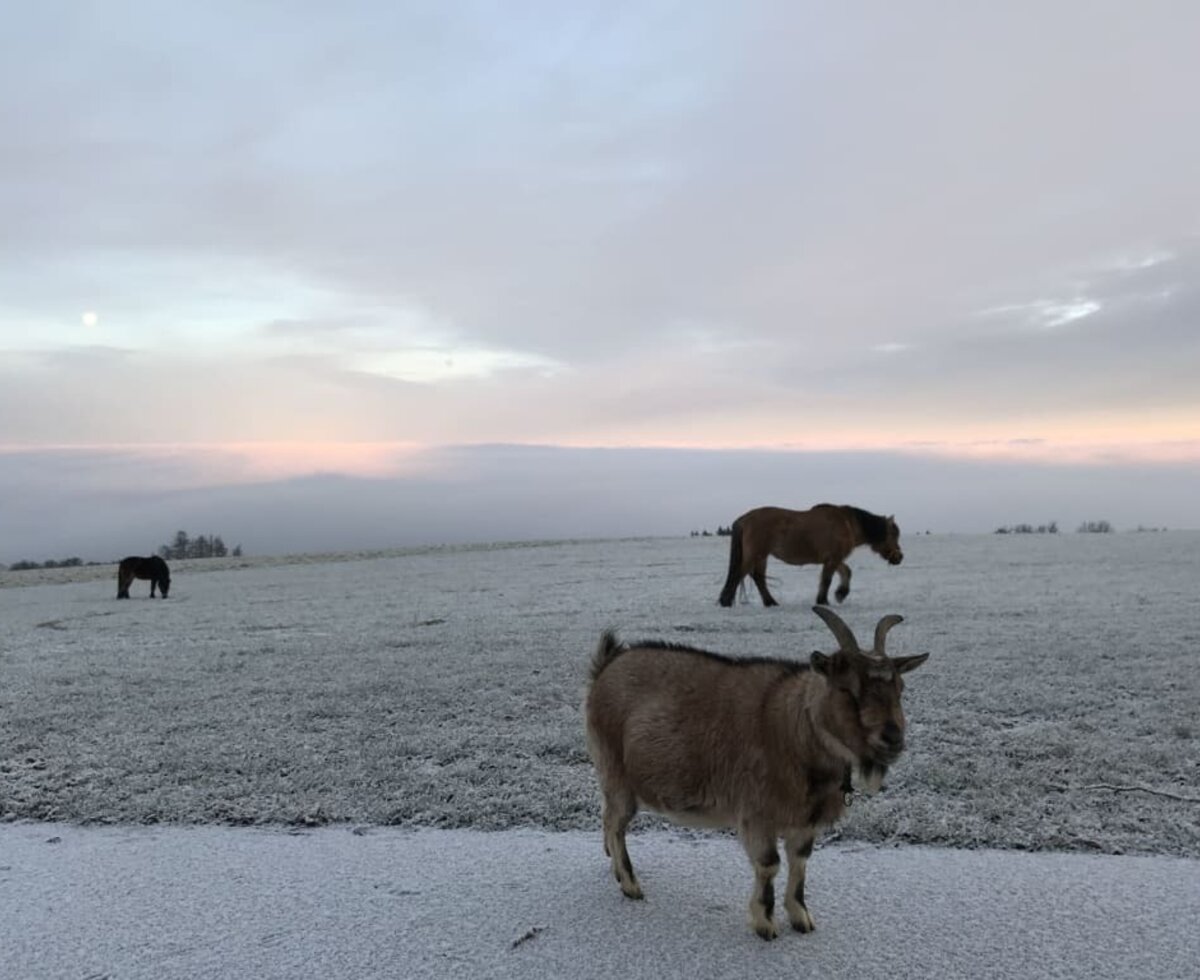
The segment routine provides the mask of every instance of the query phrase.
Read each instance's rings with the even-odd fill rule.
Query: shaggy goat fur
[[[773,881],[779,866],[778,838],[785,842],[789,871],[785,906],[793,928],[806,933],[814,927],[804,899],[805,868],[818,830],[835,822],[845,809],[844,779],[851,766],[869,791],[874,791],[904,747],[905,718],[901,707],[902,675],[922,664],[929,654],[891,659],[884,654],[885,635],[902,617],[886,616],[877,625],[874,650],[863,652],[848,627],[831,610],[815,607],[841,644],[832,656],[814,652],[809,663],[756,658],[740,660],[684,646],[651,641],[625,645],[605,631],[593,657],[585,709],[588,744],[603,795],[603,834],[613,872],[625,896],[643,897],[626,848],[625,829],[641,805],[684,825],[735,828],[753,866],[756,879],[749,907],[751,927],[764,939],[775,938]]]

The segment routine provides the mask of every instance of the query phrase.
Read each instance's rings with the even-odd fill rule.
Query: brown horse
[[[118,572],[118,599],[126,599],[130,598],[128,589],[134,579],[147,580],[151,581],[150,597],[154,598],[156,586],[159,590],[163,599],[167,598],[170,585],[170,573],[166,563],[160,556],[141,557],[131,556],[125,558],[120,562]]]
[[[732,526],[729,571],[719,598],[720,605],[727,607],[733,604],[736,590],[747,574],[751,576],[766,607],[778,604],[768,590],[765,575],[768,556],[793,565],[822,564],[817,604],[828,605],[828,593],[835,571],[840,577],[835,596],[840,604],[849,593],[851,572],[844,559],[857,547],[865,543],[892,565],[899,565],[904,558],[899,543],[900,531],[892,516],[883,517],[853,506],[822,503],[805,512],[768,506],[750,510],[735,520]]]

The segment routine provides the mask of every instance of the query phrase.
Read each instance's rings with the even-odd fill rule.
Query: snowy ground
[[[242,828],[109,828],[16,824],[0,829],[0,976],[33,980],[189,980],[196,977],[357,980],[436,977],[523,978],[686,978],[772,976],[902,980],[906,978],[1053,978],[1193,980],[1200,957],[1200,862],[1173,858],[847,846],[819,847],[810,865],[808,896],[818,929],[805,937],[787,930],[773,944],[762,943],[744,924],[751,873],[734,842],[647,832],[630,840],[648,898],[636,903],[621,897],[594,834],[521,830],[498,833],[373,828],[360,837],[343,827],[286,833]]]
[[[84,581],[23,586],[41,573],[9,573],[0,597],[0,817],[110,823],[354,823],[473,828],[591,829],[598,823],[597,798],[578,713],[586,664],[602,627],[616,626],[626,638],[663,637],[728,652],[800,657],[833,641],[811,610],[817,570],[771,565],[783,607],[767,610],[754,601],[723,610],[715,604],[727,558],[725,538],[699,538],[434,549],[364,558],[218,561],[177,565],[170,600],[149,601],[147,583],[136,583],[133,601],[115,601],[115,570],[75,569]],[[909,752],[892,772],[886,794],[852,808],[842,839],[1200,857],[1200,805],[1173,797],[1195,797],[1200,779],[1200,672],[1195,669],[1199,633],[1200,533],[908,537],[905,564],[893,569],[863,549],[853,556],[853,592],[841,612],[864,638],[885,612],[907,616],[888,638],[891,653],[931,651],[931,660],[908,680]]]
[[[0,820],[0,975],[50,979],[331,976],[739,976],[762,972],[864,977],[1194,977],[1200,907],[1200,672],[1196,668],[1200,533],[909,538],[898,570],[861,551],[844,615],[865,639],[879,615],[901,611],[907,620],[888,637],[891,653],[933,653],[906,688],[911,746],[880,797],[857,801],[836,834],[818,844],[808,881],[818,932],[763,945],[743,924],[750,879],[740,847],[724,836],[662,831],[642,817],[630,845],[649,898],[638,904],[622,899],[600,851],[596,794],[578,710],[587,660],[602,627],[618,627],[626,638],[662,637],[732,653],[802,656],[833,644],[810,608],[817,571],[773,566],[782,609],[715,606],[726,560],[725,539],[557,543],[339,556],[178,563],[170,599],[115,601],[115,568],[0,574]],[[273,824],[272,830],[212,825]]]

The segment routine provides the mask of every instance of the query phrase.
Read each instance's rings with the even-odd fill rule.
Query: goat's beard
[[[858,771],[862,789],[869,794],[875,794],[882,789],[884,779],[888,770],[887,765],[864,758],[858,762]]]

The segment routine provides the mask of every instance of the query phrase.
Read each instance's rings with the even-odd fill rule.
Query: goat
[[[819,605],[813,608],[833,632],[840,648],[830,656],[815,651],[808,663],[761,658],[739,659],[656,640],[622,645],[610,630],[603,633],[592,661],[585,705],[587,741],[603,797],[602,825],[605,850],[623,894],[637,900],[644,896],[626,849],[625,832],[640,804],[684,825],[735,829],[753,867],[755,880],[749,905],[750,928],[764,940],[774,939],[774,879],[779,868],[778,839],[784,838],[789,865],[785,906],[792,928],[804,934],[815,928],[804,898],[805,869],[818,830],[834,823],[844,813],[853,769],[869,792],[877,792],[888,769],[903,752],[906,721],[901,705],[902,675],[923,664],[930,654],[888,658],[883,651],[888,631],[903,620],[899,615],[884,616],[876,625],[873,650],[862,652],[850,628],[833,612]]]

